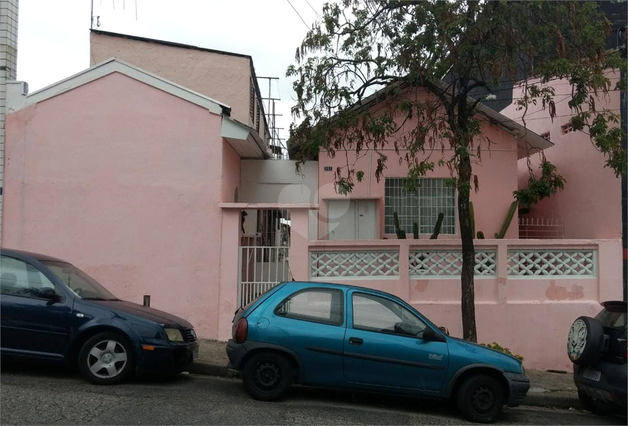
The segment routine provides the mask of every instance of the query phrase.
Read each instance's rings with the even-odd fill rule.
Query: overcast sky
[[[317,18],[315,11],[321,14],[322,6],[328,0],[93,0],[94,16],[100,16],[98,29],[252,55],[257,75],[280,77],[279,84],[273,83],[273,97],[281,97],[282,101],[276,105],[277,112],[284,115],[277,118],[277,127],[284,127],[279,136],[287,138],[294,95],[291,81],[285,78],[286,68],[294,62],[295,51],[307,32],[306,22],[310,26]],[[89,67],[89,37],[91,0],[19,0],[17,79],[28,82],[30,93]],[[268,87],[265,80],[260,80],[262,96],[267,96]]]

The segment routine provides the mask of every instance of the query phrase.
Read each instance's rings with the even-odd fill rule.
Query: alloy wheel
[[[109,379],[117,376],[123,371],[128,361],[128,355],[123,345],[119,342],[115,340],[103,340],[94,345],[89,352],[87,359],[87,365],[91,373],[95,376],[102,379]]]

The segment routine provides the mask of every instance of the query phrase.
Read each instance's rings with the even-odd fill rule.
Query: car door
[[[285,347],[296,353],[302,361],[303,371],[302,383],[310,385],[336,385],[344,383],[342,368],[342,350],[345,331],[344,292],[338,289],[324,288],[307,288],[295,292],[285,298],[273,308],[270,330],[268,335],[272,336],[272,343]]]
[[[31,356],[62,357],[68,341],[72,316],[71,300],[63,295],[63,292],[54,285],[51,280],[32,264],[21,259],[2,255],[0,259],[1,317],[1,329],[0,344],[3,352]],[[59,297],[58,301],[42,297],[42,291],[54,291]]]
[[[429,393],[441,390],[448,366],[448,350],[446,342],[427,341],[421,338],[423,332],[428,326],[411,310],[391,298],[353,290],[347,294],[348,321],[344,344],[343,366],[345,378],[352,383],[379,386],[412,389]]]

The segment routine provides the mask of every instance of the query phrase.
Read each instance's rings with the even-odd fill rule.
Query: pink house
[[[353,152],[339,153],[334,160],[323,153],[297,174],[292,160],[269,160],[262,118],[256,119],[256,92],[251,58],[92,31],[93,66],[85,71],[32,94],[25,94],[23,82],[9,84],[6,138],[3,238],[1,246],[46,253],[71,261],[107,286],[116,296],[140,303],[145,295],[151,295],[151,305],[187,318],[196,326],[199,337],[224,340],[230,337],[233,311],[279,281],[293,279],[348,283],[382,289],[402,297],[456,336],[460,336],[460,247],[453,190],[443,183],[449,171],[437,167],[414,193],[402,186],[407,170],[392,157],[383,179],[377,182],[373,175],[374,159],[368,156],[358,160],[367,177],[347,197],[335,193],[332,170]],[[518,184],[518,163],[531,145],[536,150],[553,150],[549,141],[495,111],[483,107],[484,133],[494,144],[474,168],[481,186],[473,196],[477,229],[489,238],[476,241],[476,306],[479,342],[496,342],[524,356],[528,368],[569,368],[565,345],[569,325],[578,316],[596,314],[599,301],[621,297],[621,242],[618,236],[600,233],[557,239],[520,239],[516,217],[503,240],[490,238],[500,228]],[[397,240],[391,222],[396,211],[410,238]],[[446,216],[439,239],[427,239],[440,212]],[[420,226],[420,239],[411,238],[414,221]],[[219,68],[233,65],[233,71],[220,76]]]

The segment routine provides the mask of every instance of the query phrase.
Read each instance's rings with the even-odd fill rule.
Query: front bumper
[[[593,366],[584,366],[574,365],[574,381],[579,391],[598,401],[615,405],[623,408],[627,408],[627,385],[626,381],[627,373],[627,364],[617,364],[606,362],[601,362]],[[599,382],[583,377],[584,372],[588,368],[601,372]]]
[[[146,350],[142,344],[139,345],[136,369],[141,372],[175,374],[179,373],[187,369],[198,355],[199,351],[199,343],[196,341],[187,343],[158,345],[152,344],[146,346],[154,348],[153,350]]]
[[[510,373],[507,372],[503,374],[508,383],[509,389],[509,395],[507,403],[508,407],[515,407],[519,406],[523,402],[530,387],[530,381],[526,376],[522,374]]]

